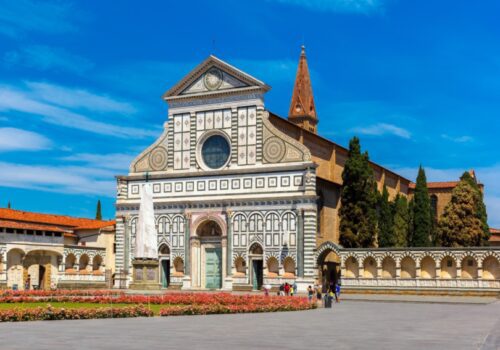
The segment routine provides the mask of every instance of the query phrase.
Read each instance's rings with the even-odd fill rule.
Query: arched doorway
[[[57,272],[61,255],[55,252],[46,250],[34,250],[27,253],[26,254],[23,260],[23,280],[25,288],[28,284],[30,289],[38,289],[47,290],[51,289],[52,281],[56,279]]]
[[[196,235],[199,241],[199,249],[195,250],[194,253],[198,266],[200,287],[208,289],[222,289],[223,269],[222,242],[222,229],[218,223],[214,220],[206,220],[199,225],[196,230]]]
[[[160,272],[160,279],[161,287],[163,288],[167,288],[170,284],[170,251],[169,247],[165,244],[161,245],[159,250]]]
[[[252,290],[259,290],[262,288],[263,280],[263,250],[260,244],[254,243],[249,250],[249,257],[251,269],[250,274],[252,286]]]
[[[323,292],[327,292],[329,288],[333,288],[338,282],[340,278],[340,258],[335,249],[334,250],[335,246],[331,243],[327,242],[318,249],[319,253],[317,262],[318,266],[319,278],[320,284],[321,282]]]

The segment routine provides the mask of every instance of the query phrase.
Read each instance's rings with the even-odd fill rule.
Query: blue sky
[[[430,181],[456,180],[464,170],[474,168],[480,181],[484,183],[490,225],[500,227],[500,162],[498,141],[500,101],[500,28],[497,17],[500,7],[499,1],[486,0],[479,3],[467,1],[339,0],[303,0],[142,2],[122,1],[118,7],[114,2],[92,1],[0,1],[0,206],[11,200],[13,208],[93,217],[97,198],[102,199],[104,217],[114,217],[115,174],[126,174],[130,160],[154,140],[166,118],[167,106],[159,96],[211,53],[270,84],[273,88],[266,96],[266,108],[283,116],[287,115],[301,45],[305,43],[322,134],[344,146],[353,135],[358,135],[373,160],[414,180],[419,163],[425,166]]]

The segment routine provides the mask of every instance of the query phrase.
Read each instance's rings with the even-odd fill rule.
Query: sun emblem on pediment
[[[214,67],[207,71],[204,76],[203,80],[205,87],[209,90],[217,90],[221,85],[223,81],[223,79],[222,72],[218,69]]]

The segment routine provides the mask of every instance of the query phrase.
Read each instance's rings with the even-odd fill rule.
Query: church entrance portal
[[[211,289],[221,289],[223,280],[223,260],[222,237],[222,229],[216,221],[212,220],[207,220],[199,225],[196,231],[199,242],[199,254],[195,248],[196,260],[200,261],[197,263],[199,274],[199,284],[202,288]]]
[[[263,252],[262,248],[259,244],[255,244],[251,246],[249,252],[249,256],[251,263],[251,281],[253,290],[261,290],[263,283]]]
[[[163,288],[167,288],[170,284],[170,250],[167,245],[162,245],[159,250],[160,270],[160,279],[161,287]]]

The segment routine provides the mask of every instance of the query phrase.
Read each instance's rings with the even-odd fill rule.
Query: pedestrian
[[[290,287],[290,296],[292,296],[293,298],[294,293],[294,289],[292,284]]]
[[[338,283],[336,284],[335,295],[336,303],[339,303],[340,301],[340,283]]]
[[[312,297],[313,299],[314,291],[310,284],[307,289],[308,299],[309,303],[313,302],[312,301]]]
[[[288,296],[290,291],[290,284],[289,286],[288,282],[286,282],[284,288],[285,295]]]
[[[321,303],[322,297],[321,287],[319,286],[317,286],[316,289],[316,298],[318,303]]]
[[[330,307],[332,306],[330,305],[332,305],[335,294],[333,290],[331,288],[328,293],[328,299]]]
[[[297,294],[297,285],[295,281],[294,282],[292,287],[294,291],[294,294]]]
[[[28,274],[25,284],[25,290],[30,290],[31,280],[31,276]]]
[[[279,288],[279,294],[280,296],[284,296],[284,284],[282,283]]]

